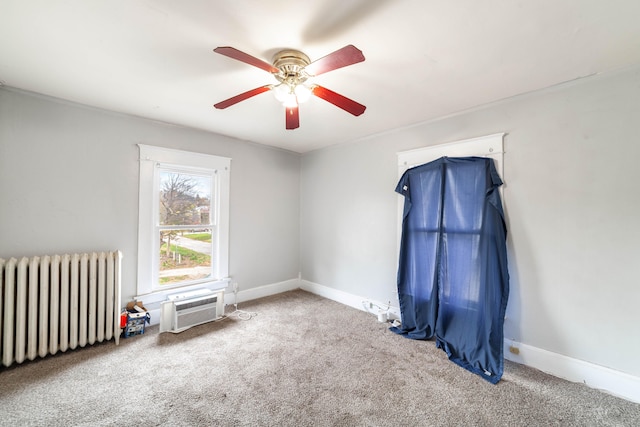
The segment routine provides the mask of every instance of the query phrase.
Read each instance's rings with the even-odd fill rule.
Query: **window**
[[[221,157],[143,145],[139,145],[140,153],[139,228],[138,237],[138,295],[157,294],[161,300],[167,293],[186,288],[205,287],[212,289],[226,286],[228,279],[229,193],[230,159]]]
[[[413,167],[433,161],[444,156],[453,157],[462,157],[475,156],[492,158],[500,177],[503,177],[503,143],[504,133],[499,133],[486,136],[442,144],[435,145],[397,153],[398,163],[398,177],[401,178],[405,171]],[[398,197],[398,208],[397,239],[398,257],[402,234],[402,226],[404,206],[404,197]],[[470,287],[459,292],[466,292],[465,298],[469,301],[477,301],[479,289]],[[503,185],[498,189],[504,201],[503,190]],[[479,236],[468,236],[479,239]]]

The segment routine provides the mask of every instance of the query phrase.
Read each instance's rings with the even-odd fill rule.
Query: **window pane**
[[[212,189],[212,177],[206,176],[166,171],[160,171],[159,225],[207,225],[211,224],[210,210]]]
[[[160,258],[159,285],[172,285],[181,282],[203,279],[211,277],[212,267],[211,257],[212,251],[212,229],[180,230],[160,230],[160,237],[161,241],[160,248]]]

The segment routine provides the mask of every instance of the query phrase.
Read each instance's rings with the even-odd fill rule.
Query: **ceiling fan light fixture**
[[[303,103],[307,101],[311,98],[312,92],[312,88],[305,84],[300,84],[295,87],[294,90],[298,103]]]
[[[344,96],[311,82],[315,76],[334,70],[364,61],[364,56],[361,51],[352,45],[348,45],[313,62],[309,60],[308,56],[298,50],[288,49],[282,50],[276,53],[271,64],[229,46],[215,47],[214,52],[259,68],[272,74],[278,83],[264,85],[235,96],[213,105],[218,109],[224,109],[264,92],[272,90],[276,99],[284,105],[286,110],[286,129],[291,130],[299,127],[299,113],[298,104],[307,101],[312,95],[322,99],[338,107],[355,116],[360,116],[367,107]]]
[[[281,83],[275,86],[274,85],[273,92],[275,97],[278,101],[282,103],[286,102],[289,97],[293,94],[293,91],[291,87],[286,83]]]
[[[283,103],[283,106],[287,108],[292,108],[297,106],[298,105],[298,101],[295,95],[296,94],[289,94]]]
[[[292,107],[309,100],[312,94],[312,88],[304,84],[293,85],[285,82],[273,87],[273,92],[276,99],[286,107]]]

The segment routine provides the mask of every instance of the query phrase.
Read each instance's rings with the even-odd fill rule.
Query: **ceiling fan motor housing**
[[[279,82],[285,83],[293,87],[303,83],[310,77],[304,70],[305,67],[311,63],[309,57],[300,51],[291,49],[286,49],[275,54],[273,58],[273,65],[280,70],[280,73],[274,75]]]

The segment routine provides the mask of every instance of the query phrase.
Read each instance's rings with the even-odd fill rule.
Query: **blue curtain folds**
[[[506,229],[501,199],[498,189],[502,182],[496,170],[492,159],[476,157],[444,158],[407,170],[398,183],[396,191],[404,196],[404,207],[398,277],[398,290],[402,321],[402,326],[391,330],[412,339],[435,339],[437,347],[442,348],[453,362],[495,384],[503,375],[503,323],[509,291],[506,245]]]

